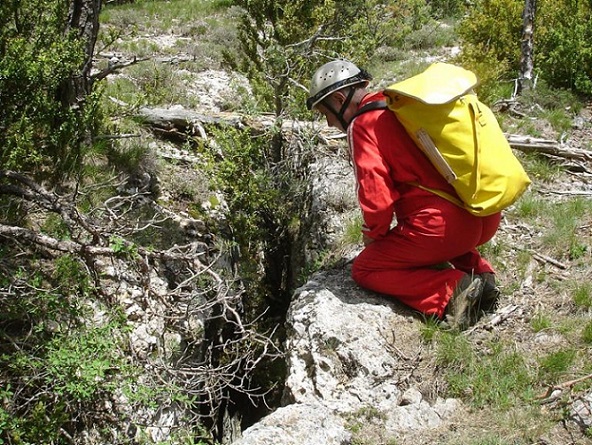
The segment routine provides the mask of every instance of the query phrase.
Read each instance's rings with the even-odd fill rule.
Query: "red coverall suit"
[[[411,184],[416,183],[457,196],[453,189],[437,171],[412,140],[391,111],[381,109],[366,112],[353,119],[348,128],[348,141],[353,160],[358,191],[358,197],[364,220],[363,232],[374,241],[366,246],[353,263],[352,278],[362,287],[381,293],[390,295],[418,311],[442,318],[453,291],[464,272],[478,274],[493,271],[491,265],[477,253],[476,247],[490,240],[498,229],[501,217],[500,213],[485,217],[478,217],[442,198]],[[381,92],[365,95],[359,107],[369,102],[386,99]],[[447,261],[455,268],[439,269],[433,266]],[[394,214],[397,225],[391,229]]]

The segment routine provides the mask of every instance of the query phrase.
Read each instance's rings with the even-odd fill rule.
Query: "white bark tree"
[[[536,11],[536,0],[525,0],[525,3],[523,13],[523,28],[521,44],[521,49],[520,72],[516,92],[518,95],[532,87],[533,80],[534,52],[534,26]]]

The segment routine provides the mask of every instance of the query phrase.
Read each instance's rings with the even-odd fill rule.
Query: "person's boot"
[[[469,327],[474,318],[472,314],[474,307],[481,297],[483,292],[483,279],[479,276],[473,276],[466,274],[459,280],[445,311],[444,321],[446,325],[452,329],[463,330]]]
[[[494,273],[483,273],[478,275],[483,279],[483,291],[481,297],[477,303],[476,309],[485,313],[494,312],[498,304],[501,293],[499,288],[496,282]]]

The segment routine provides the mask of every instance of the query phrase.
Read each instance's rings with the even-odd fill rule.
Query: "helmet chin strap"
[[[350,123],[345,120],[344,114],[348,107],[352,99],[355,92],[355,88],[350,88],[347,96],[339,111],[336,111],[327,101],[323,101],[323,105],[332,113],[336,116],[345,131],[347,129]]]

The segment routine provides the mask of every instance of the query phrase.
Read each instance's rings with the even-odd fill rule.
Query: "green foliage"
[[[560,174],[563,170],[560,165],[551,161],[546,157],[536,153],[531,154],[525,154],[522,158],[529,175],[531,178],[542,183],[550,182]],[[525,205],[529,206],[534,205],[546,206],[544,200],[536,200]],[[534,199],[532,196],[530,199]]]
[[[346,245],[359,245],[362,241],[362,234],[363,220],[361,214],[357,214],[357,215],[351,218],[346,222],[346,226],[343,235],[343,243]]]
[[[545,80],[539,80],[536,85],[536,89],[530,89],[523,92],[519,99],[521,106],[526,109],[533,110],[532,115],[538,120],[542,120],[549,123],[555,132],[560,136],[570,131],[572,127],[573,116],[579,113],[582,107],[582,103],[572,91],[559,88],[551,88]]]
[[[308,84],[312,72],[320,64],[335,58],[348,58],[363,67],[382,38],[381,27],[382,22],[381,7],[385,2],[380,0],[363,1],[359,0],[345,2],[314,0],[284,0],[280,1],[260,0],[235,0],[234,4],[241,7],[244,12],[240,20],[239,33],[240,49],[238,55],[226,50],[224,55],[227,65],[246,74],[250,81],[255,95],[262,98],[261,104],[265,106],[265,111],[273,111],[277,117],[287,112],[291,115],[302,113],[307,92],[300,87]]]
[[[43,261],[12,250],[8,243],[3,243],[0,259],[0,397],[0,443],[15,444],[44,444],[65,445],[77,442],[79,431],[94,429],[105,436],[96,439],[102,443],[114,443],[110,428],[121,414],[111,401],[125,396],[126,403],[133,409],[155,409],[164,402],[173,402],[186,406],[192,403],[191,398],[175,387],[174,383],[155,385],[148,381],[139,382],[139,377],[145,374],[144,369],[132,362],[128,344],[129,326],[121,308],[107,306],[98,296],[86,267],[73,256],[65,255],[51,261]]]
[[[80,163],[84,150],[83,142],[89,128],[94,125],[96,109],[93,104],[96,98],[89,96],[83,110],[68,103],[65,92],[68,83],[80,72],[85,56],[83,43],[74,32],[66,32],[69,1],[28,0],[4,3],[0,13],[0,104],[0,163],[5,168],[17,170],[38,171],[43,168],[48,169],[46,175],[64,175],[73,174]]]
[[[56,394],[83,401],[90,400],[103,390],[109,389],[110,385],[106,383],[107,373],[116,367],[121,367],[118,350],[122,350],[116,339],[114,326],[97,327],[82,328],[75,334],[57,335],[48,342],[46,353],[46,384],[51,384]]]
[[[580,198],[576,198],[571,200],[554,204],[548,207],[549,229],[543,238],[543,241],[547,247],[553,249],[556,255],[563,255],[572,260],[576,260],[582,258],[586,253],[588,248],[584,242],[580,239],[579,230],[583,220],[586,220],[592,213],[592,203],[588,200]]]
[[[434,20],[431,20],[418,30],[411,32],[407,35],[404,38],[403,48],[406,48],[414,50],[427,50],[453,46],[456,42],[456,34],[454,28],[452,27]]]
[[[49,214],[46,218],[41,228],[42,232],[48,235],[61,240],[69,239],[70,235],[69,230],[67,226],[64,222],[62,218],[55,214]]]
[[[423,343],[430,343],[436,340],[437,336],[440,331],[439,325],[440,321],[437,317],[427,317],[420,328],[420,333]]]
[[[387,418],[387,414],[374,406],[364,406],[354,412],[343,415],[346,422],[346,428],[352,433],[351,442],[352,445],[368,445],[380,443],[386,445],[396,445],[398,441],[383,431],[383,426]]]
[[[119,5],[114,2],[107,3],[101,15],[102,22],[112,24],[120,28],[141,26],[151,33],[155,31],[166,33],[179,28],[179,17],[183,17],[183,25],[204,20],[213,20],[220,17],[216,14],[232,5],[232,0],[174,0],[168,1],[136,0],[127,4]]]
[[[551,321],[550,317],[543,313],[537,312],[531,320],[530,325],[531,323],[532,329],[536,332],[540,332],[549,329],[551,326]]]
[[[125,257],[132,258],[137,256],[137,247],[135,244],[128,241],[118,236],[112,236],[109,241],[110,241],[110,246],[115,254]]]
[[[169,64],[156,63],[152,62],[146,62],[132,67],[129,71],[130,75],[134,80],[134,86],[138,89],[138,93],[142,99],[143,102],[151,105],[160,105],[169,106],[177,104],[195,105],[187,102],[187,86],[183,83],[183,79],[178,68]]]
[[[521,15],[524,2],[520,0],[483,0],[476,3],[469,9],[469,13],[458,26],[458,32],[464,44],[481,50],[483,59],[492,58],[498,63],[502,62],[513,69],[517,69],[520,55],[520,48],[517,44],[520,40],[522,29]]]
[[[88,296],[93,288],[87,272],[83,267],[79,260],[70,255],[65,255],[55,260],[54,264],[55,268],[52,277],[63,292],[70,294],[76,294],[80,296]]]
[[[577,92],[588,94],[592,93],[592,32],[592,5],[589,1],[573,0],[542,0],[539,5],[536,23],[536,42],[535,65],[537,69],[548,82],[555,87],[567,88]]]
[[[222,211],[226,217],[231,233],[229,238],[237,244],[240,255],[239,263],[243,277],[251,284],[253,293],[262,296],[283,299],[278,308],[288,303],[288,295],[293,289],[304,263],[302,257],[304,237],[308,236],[310,196],[310,186],[308,168],[311,152],[301,145],[287,146],[280,145],[284,161],[274,162],[278,155],[273,153],[279,136],[275,129],[263,135],[253,136],[247,131],[224,128],[216,133],[216,148],[206,148],[203,154],[209,161],[206,168],[213,189],[222,193],[224,198],[217,210]],[[256,306],[258,302],[253,299],[252,303]],[[219,203],[217,198],[212,204]]]
[[[459,57],[459,63],[475,72],[480,80],[479,95],[486,103],[491,98],[498,82],[510,73],[515,73],[519,69],[520,51],[520,44],[522,23],[521,16],[523,4],[523,0],[481,0],[473,5],[464,19],[460,23],[457,28],[463,51]]]
[[[548,121],[551,126],[559,135],[563,135],[571,129],[572,125],[572,119],[570,115],[566,114],[564,110],[554,110],[541,113],[541,117],[547,121]]]
[[[274,183],[266,157],[266,139],[253,137],[248,134],[229,129],[217,133],[216,140],[222,150],[222,159],[210,158],[210,170],[213,187],[222,190],[227,200],[228,212],[234,232],[240,245],[247,246],[254,240],[260,240],[265,239],[269,229],[278,226],[277,222],[288,215],[274,212],[275,208],[283,199],[283,193]],[[278,234],[269,234],[271,240]]]
[[[154,174],[156,169],[151,149],[141,142],[132,142],[130,143],[121,143],[111,146],[104,150],[106,156],[110,164],[118,171],[124,172],[131,175],[141,172],[149,171]]]
[[[465,14],[467,7],[467,3],[463,0],[431,0],[428,2],[431,10],[431,15],[438,19],[445,18],[456,18],[460,17]]]
[[[589,94],[592,90],[592,22],[592,7],[589,2],[576,0],[545,0],[538,3],[535,20],[534,35],[535,42],[534,63],[535,73],[555,88],[565,88],[576,92]],[[480,0],[468,9],[468,13],[457,29],[462,42],[463,53],[460,58],[461,63],[477,73],[482,82],[480,93],[484,99],[491,97],[495,82],[501,79],[515,79],[519,73],[521,52],[523,0]]]
[[[537,83],[536,89],[527,90],[520,96],[520,101],[523,106],[530,108],[540,108],[545,111],[562,111],[574,115],[580,112],[582,108],[582,104],[575,93],[570,90],[562,88],[551,87],[545,80],[541,79]]]
[[[407,40],[408,36],[423,29],[429,23],[434,23],[431,19],[429,6],[425,0],[412,0],[408,1],[398,1],[390,2],[386,9],[387,15],[380,30],[384,33],[383,44],[388,47],[404,47],[409,48],[414,46]]]
[[[114,335],[117,329],[117,325],[109,325],[102,327],[88,327],[80,326],[71,330],[57,331],[50,337],[39,331],[34,338],[37,344],[26,344],[26,348],[11,353],[5,352],[0,355],[0,363],[4,371],[0,375],[0,379],[20,388],[18,392],[4,393],[5,409],[9,406],[10,423],[0,435],[12,443],[69,443],[61,431],[72,431],[73,421],[84,412],[84,417],[89,416],[90,408],[94,401],[114,393],[117,380],[125,374],[132,381],[136,372],[129,368],[120,354],[121,346]]]
[[[3,295],[0,299],[3,309],[0,320],[0,387],[7,389],[2,393],[3,409],[0,415],[0,439],[10,443],[66,443],[62,430],[71,430],[73,418],[80,415],[81,405],[87,402],[107,385],[106,369],[115,363],[112,359],[117,350],[111,328],[95,330],[80,324],[80,317],[86,312],[79,298],[90,291],[89,281],[81,267],[71,257],[65,256],[56,260],[53,272],[48,273],[37,265],[38,272],[31,274],[27,273],[35,263],[20,266],[8,261],[8,254],[3,258],[0,283]],[[18,298],[13,298],[12,293],[15,288],[20,290]]]
[[[574,285],[572,292],[572,297],[573,301],[577,307],[587,310],[592,309],[592,284],[588,282],[574,283]]]
[[[533,219],[540,215],[544,212],[544,202],[533,193],[528,190],[520,199],[515,206],[516,216],[520,218]]]

